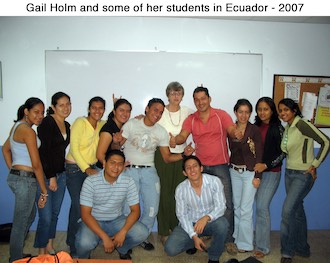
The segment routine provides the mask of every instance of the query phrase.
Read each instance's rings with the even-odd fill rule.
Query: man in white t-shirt
[[[158,146],[165,162],[174,162],[183,159],[183,154],[171,154],[169,146],[169,135],[163,127],[157,123],[160,119],[163,113],[165,105],[162,99],[154,98],[149,101],[145,111],[145,116],[141,119],[131,119],[123,126],[121,134],[122,138],[118,139],[124,148],[124,152],[128,162],[130,163],[125,173],[130,175],[134,180],[142,199],[142,207],[140,222],[144,224],[148,229],[150,234],[158,212],[160,192],[160,183],[154,163],[154,158],[155,152]],[[147,240],[140,244],[146,250],[153,250],[154,246]],[[185,155],[191,155],[194,150],[189,144],[185,149]]]

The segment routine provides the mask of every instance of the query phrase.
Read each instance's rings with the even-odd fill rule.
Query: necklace
[[[179,120],[177,124],[174,123],[171,116],[171,112],[168,110],[169,117],[171,122],[173,126],[178,127],[180,125],[181,121],[181,108],[180,106],[179,113]]]

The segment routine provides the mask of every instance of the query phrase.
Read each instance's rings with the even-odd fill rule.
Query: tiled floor
[[[198,251],[196,254],[191,256],[184,253],[175,257],[169,257],[164,253],[163,248],[157,233],[152,233],[150,240],[155,246],[155,251],[150,252],[146,251],[139,247],[134,248],[132,256],[134,263],[170,263],[168,262],[182,263],[186,262],[195,263],[207,262],[208,260],[207,254]],[[309,241],[311,248],[311,252],[312,254],[310,258],[295,257],[293,261],[295,263],[326,263],[330,262],[330,230],[325,230],[323,231],[309,231]],[[272,250],[270,254],[259,261],[269,263],[280,263],[280,247],[279,232],[271,232],[271,242]],[[92,258],[109,259],[119,259],[118,253],[116,252],[109,254],[104,253],[102,245],[99,245],[92,254]],[[58,232],[54,244],[55,249],[58,251],[63,250],[68,252],[65,242],[66,232]],[[27,253],[37,254],[37,249],[33,248],[34,232],[30,232],[26,241],[24,252]],[[0,263],[7,263],[9,256],[9,247],[8,243],[0,243]],[[253,254],[251,253],[241,253],[234,257],[240,260],[246,259]],[[221,263],[233,257],[224,252],[220,259]]]

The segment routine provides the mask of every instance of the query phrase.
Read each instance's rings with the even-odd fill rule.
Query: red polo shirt
[[[206,123],[203,123],[199,116],[199,112],[196,112],[188,116],[186,120],[184,121],[182,129],[192,134],[193,140],[195,144],[196,155],[201,161],[203,165],[211,166],[229,163],[229,158],[227,140],[227,128],[234,124],[229,114],[223,110],[211,108],[210,115]]]

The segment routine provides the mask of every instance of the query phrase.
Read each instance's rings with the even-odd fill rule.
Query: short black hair
[[[122,151],[115,149],[113,149],[107,152],[105,157],[105,161],[108,161],[109,158],[114,155],[118,155],[122,157],[123,157],[124,161],[124,163],[126,159],[124,153]]]
[[[182,167],[184,172],[185,170],[185,163],[189,160],[191,159],[196,160],[200,167],[201,165],[202,167],[202,164],[200,160],[197,156],[191,155],[189,156],[185,156],[183,159]]]
[[[199,87],[195,88],[194,92],[193,90],[193,97],[194,95],[194,94],[200,92],[204,92],[208,98],[209,96],[210,98],[208,88],[201,86],[197,86]]]
[[[164,106],[162,107],[165,107],[165,104],[162,99],[158,98],[154,98],[150,99],[147,105],[149,108],[154,104],[157,103],[159,103]]]

